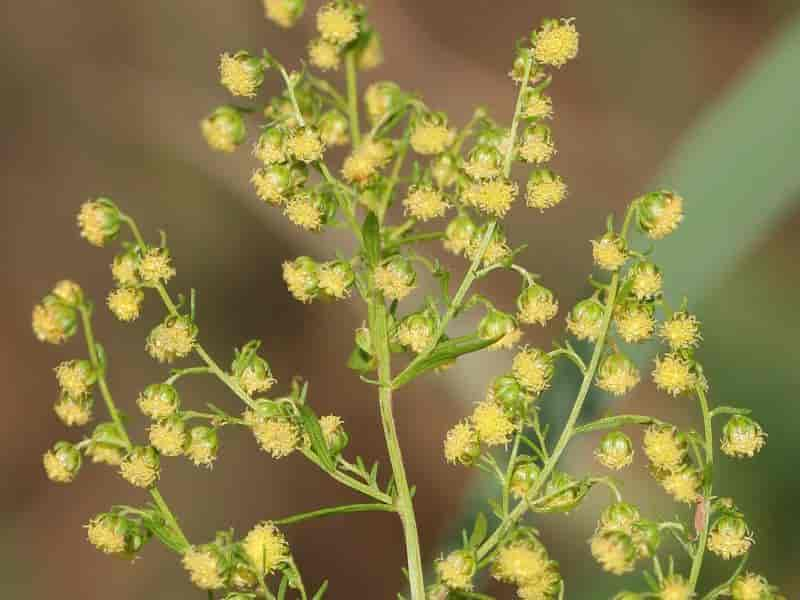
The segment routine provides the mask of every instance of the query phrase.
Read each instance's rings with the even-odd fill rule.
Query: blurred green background
[[[226,361],[234,346],[258,336],[281,382],[299,372],[310,380],[311,399],[319,413],[340,413],[352,434],[351,450],[367,457],[385,457],[373,397],[343,365],[359,317],[357,304],[300,306],[286,294],[279,275],[282,260],[338,243],[336,236],[303,236],[257,200],[246,182],[253,164],[245,151],[230,157],[209,152],[198,133],[198,119],[228,97],[217,83],[216,60],[223,50],[267,48],[285,61],[302,54],[314,24],[309,17],[288,34],[265,22],[259,0],[111,3],[89,0],[73,3],[5,2],[0,41],[3,74],[2,215],[0,223],[5,291],[0,297],[2,402],[0,589],[8,598],[197,598],[173,556],[152,543],[133,565],[102,556],[84,541],[83,523],[112,504],[146,501],[106,468],[85,468],[75,486],[53,486],[42,475],[40,455],[54,440],[69,436],[51,413],[57,390],[51,367],[83,350],[77,342],[58,349],[37,344],[30,332],[30,308],[59,279],[69,275],[100,301],[108,291],[110,254],[79,241],[73,215],[88,195],[110,194],[151,233],[166,229],[179,273],[175,289],[197,288],[202,337],[215,355]],[[544,16],[575,16],[581,35],[581,56],[554,79],[556,167],[571,187],[569,202],[543,214],[517,209],[506,222],[510,239],[529,244],[520,261],[547,281],[566,307],[586,293],[585,277],[591,266],[588,240],[602,231],[605,215],[652,186],[676,187],[687,199],[688,218],[679,234],[656,251],[674,299],[686,293],[704,324],[702,359],[712,383],[712,402],[751,407],[770,435],[766,451],[750,462],[719,461],[717,492],[734,497],[758,533],[750,566],[763,572],[791,598],[800,597],[797,453],[797,361],[800,168],[800,116],[798,112],[800,37],[796,1],[492,1],[385,0],[371,3],[372,20],[384,36],[387,63],[368,78],[395,80],[462,124],[479,102],[500,119],[510,119],[514,90],[507,77],[515,39],[528,33]],[[193,541],[209,539],[217,529],[247,530],[254,522],[352,499],[297,456],[276,463],[258,451],[250,436],[226,431],[219,461],[211,473],[172,460],[166,465],[162,487]],[[446,430],[469,411],[491,377],[508,369],[509,354],[467,360],[445,375],[409,386],[398,396],[398,425],[416,496],[425,555],[432,560],[482,486],[472,472],[444,465],[440,445]],[[292,526],[287,535],[308,580],[331,578],[330,598],[392,598],[401,585],[403,555],[398,522],[378,512]],[[586,541],[607,498],[598,490],[575,515],[539,517],[536,524],[567,579],[567,598],[605,598],[622,585],[589,561]],[[144,336],[162,312],[151,300],[141,321],[126,328],[98,310],[98,334],[110,354],[112,388],[129,413],[139,389],[165,375],[143,352]],[[641,386],[611,410],[649,413],[687,425],[690,405]],[[626,492],[649,515],[671,516],[676,511],[639,464],[623,477]],[[234,411],[236,404],[220,386],[188,381],[185,395],[194,406],[213,401]],[[564,463],[573,473],[591,471],[594,437],[575,442]],[[491,291],[502,307],[512,305],[518,280],[502,275],[492,280]],[[710,557],[705,582],[722,579],[730,565]],[[563,323],[530,333],[528,342],[547,345]],[[555,394],[546,409],[556,421],[566,408]],[[499,598],[512,598],[510,587],[490,590]],[[593,405],[598,414],[610,408],[599,395]]]

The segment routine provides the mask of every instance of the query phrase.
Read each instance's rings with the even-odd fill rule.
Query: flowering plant
[[[545,166],[556,152],[549,124],[554,108],[547,91],[557,71],[577,56],[579,36],[572,20],[547,20],[517,45],[510,74],[518,89],[511,123],[507,129],[479,108],[461,129],[393,82],[372,82],[363,95],[369,127],[363,129],[356,74],[382,61],[381,43],[363,7],[346,0],[334,0],[316,12],[317,37],[308,46],[308,65],[319,71],[345,70],[344,92],[306,67],[291,71],[267,51],[224,53],[219,64],[222,85],[233,95],[253,101],[254,107],[220,106],[200,123],[210,148],[232,153],[245,143],[248,114],[262,119],[252,152],[258,163],[251,180],[258,197],[305,231],[346,228],[355,239],[355,251],[320,261],[304,256],[283,263],[283,279],[297,301],[361,299],[367,311],[347,364],[375,389],[391,467],[388,480],[360,457],[346,458],[349,437],[341,417],[314,413],[307,383],[297,377],[279,394],[270,394],[278,383],[256,340],[245,343],[226,369],[201,345],[194,295],[173,297],[167,286],[176,272],[164,237],[158,245],[146,240],[133,219],[105,196],[85,202],[78,216],[81,236],[100,247],[128,234],[110,268],[116,286],[105,303],[121,322],[137,320],[145,293],[154,293],[165,306],[165,318],[147,335],[146,351],[160,363],[197,358],[140,392],[137,408],[151,421],[147,444],[133,441],[109,387],[109,361],[92,328],[93,305],[76,283],[62,280],[33,310],[33,330],[40,340],[58,345],[83,330],[87,357],[64,362],[55,369],[61,393],[53,409],[66,426],[85,426],[91,420],[96,389],[109,416],[79,442],[58,441],[43,457],[49,479],[67,484],[76,478],[84,459],[117,467],[125,481],[148,492],[152,502],[144,506],[118,505],[88,521],[88,540],[103,553],[134,557],[153,536],[178,555],[193,584],[213,598],[324,598],[329,584],[307,586],[281,527],[330,514],[370,511],[393,512],[402,522],[407,558],[408,593],[413,600],[490,598],[476,591],[481,570],[514,587],[522,600],[565,598],[567,585],[529,517],[534,514],[572,511],[598,484],[611,490],[612,502],[601,514],[587,550],[606,571],[620,576],[651,560],[640,592],[620,591],[616,600],[714,598],[728,595],[737,600],[777,600],[779,594],[762,576],[743,571],[754,535],[732,500],[714,495],[714,418],[725,418],[718,449],[732,458],[751,457],[764,446],[765,434],[745,409],[709,405],[707,381],[696,355],[702,337],[699,321],[684,301],[675,311],[665,299],[662,274],[648,250],[637,249],[631,235],[634,228],[655,242],[671,234],[683,222],[683,199],[671,191],[654,191],[631,201],[618,228],[613,217],[592,244],[594,293],[567,311],[566,330],[589,349],[585,356],[564,339],[551,350],[519,346],[506,374],[495,378],[469,417],[455,424],[443,440],[446,462],[481,469],[497,482],[497,496],[463,536],[461,547],[437,559],[427,583],[420,551],[412,488],[407,479],[393,413],[393,396],[414,379],[446,368],[466,354],[518,347],[524,325],[541,326],[556,318],[560,306],[552,291],[517,260],[520,250],[508,241],[501,224],[521,193],[511,168],[517,162],[533,165],[524,188],[525,205],[542,211],[556,207],[568,194],[563,179]],[[275,460],[297,453],[342,484],[364,496],[365,503],[333,507],[257,524],[241,538],[228,529],[207,542],[190,541],[158,488],[163,458],[184,456],[197,466],[212,467],[218,452],[221,430],[249,429],[261,448]],[[626,394],[640,382],[639,368],[623,349],[657,336],[667,347],[655,360],[652,379],[665,394],[696,398],[702,431],[684,430],[651,416],[623,414],[583,422],[582,408],[593,385],[617,397]],[[559,460],[574,437],[603,431],[594,454],[600,466],[614,472],[634,462],[633,441],[620,429],[627,424],[644,427],[643,449],[653,476],[668,494],[691,509],[685,520],[661,520],[624,501],[618,484],[609,475],[575,475],[559,470]],[[553,437],[538,417],[557,367],[577,368],[582,381],[562,431]],[[212,376],[222,381],[243,406],[239,415],[211,405],[205,410],[183,406],[177,384],[186,376]],[[504,269],[522,278],[515,312],[506,312],[471,290],[474,283]],[[416,251],[429,241],[441,241],[446,251],[466,258],[467,269],[453,293],[450,271]],[[738,562],[729,578],[707,591],[697,589],[706,551]],[[304,13],[304,0],[264,0],[267,17],[283,28],[292,26]],[[449,325],[473,309],[483,311],[472,333],[450,338]],[[678,572],[660,542],[670,536],[692,564],[686,574]],[[417,293],[419,270],[428,271],[438,285],[421,299]],[[330,168],[325,151],[338,145],[349,149],[339,169]],[[273,72],[281,90],[265,104],[257,97]],[[419,159],[403,174],[412,151]],[[443,229],[429,224],[448,217]]]

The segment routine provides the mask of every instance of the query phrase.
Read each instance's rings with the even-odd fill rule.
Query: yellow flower
[[[533,580],[527,582],[517,590],[520,600],[549,600],[556,597],[559,592],[561,579],[555,564],[551,561],[550,566],[541,576]]]
[[[128,482],[137,487],[147,488],[153,485],[158,479],[160,475],[160,471],[158,455],[153,448],[147,447],[135,447],[131,451],[124,459],[120,466],[120,473]]]
[[[700,473],[696,469],[686,466],[678,470],[667,474],[661,479],[661,484],[665,491],[669,494],[677,501],[689,504],[693,503],[698,500],[699,495],[698,491],[702,482]]]
[[[43,456],[43,465],[47,476],[51,481],[59,483],[69,483],[73,481],[79,472],[82,462],[79,450],[67,442],[58,442],[52,449],[47,451]]]
[[[263,67],[260,60],[250,56],[245,52],[239,52],[233,55],[227,53],[221,54],[219,67],[222,85],[226,87],[232,95],[252,98],[256,96],[257,92],[263,81]]]
[[[689,584],[682,576],[676,574],[666,577],[662,585],[659,595],[659,600],[690,600],[694,595]]]
[[[599,301],[594,298],[590,298],[581,301],[575,305],[567,318],[567,329],[580,340],[584,340],[595,341],[599,336],[603,328],[604,307]]]
[[[225,580],[221,563],[216,551],[209,548],[204,548],[190,547],[183,555],[182,562],[185,569],[189,572],[191,581],[200,589],[211,590],[222,588],[225,584]]]
[[[85,202],[80,209],[77,219],[81,234],[90,244],[101,247],[116,236],[120,226],[120,213],[107,199],[99,199]]]
[[[699,328],[699,323],[695,316],[681,311],[673,314],[671,318],[663,323],[659,332],[659,336],[668,343],[672,351],[692,348],[697,346],[702,337]]]
[[[317,203],[313,202],[309,194],[304,193],[296,195],[285,204],[284,213],[289,220],[294,224],[308,231],[317,231],[321,228],[323,216]]]
[[[343,422],[342,418],[336,415],[328,415],[320,418],[319,422],[326,445],[330,448],[334,448],[339,443],[339,439],[342,433],[344,433],[343,426]]]
[[[460,214],[452,220],[448,224],[445,230],[445,238],[443,245],[446,250],[454,254],[460,254],[466,250],[472,241],[476,228],[475,224],[467,214]]]
[[[448,588],[456,590],[468,591],[472,590],[472,578],[475,572],[475,561],[470,554],[462,550],[451,552],[447,557],[438,559],[435,566],[437,574],[441,580]]]
[[[459,463],[470,466],[480,454],[480,447],[477,433],[473,427],[467,422],[462,422],[457,424],[448,431],[444,443],[444,454],[447,462],[452,464]]]
[[[524,134],[522,143],[519,148],[519,154],[522,159],[527,162],[537,164],[542,164],[552,159],[556,152],[549,128],[543,125],[534,125],[526,130]]]
[[[500,405],[494,402],[488,401],[481,401],[475,408],[471,417],[471,420],[480,440],[488,446],[502,445],[507,444],[516,427],[509,417],[507,416]]]
[[[87,393],[96,380],[96,376],[90,363],[84,360],[73,360],[63,362],[57,366],[55,370],[56,378],[61,389],[71,396],[79,397]]]
[[[272,128],[261,134],[253,147],[252,154],[266,165],[269,165],[285,161],[287,157],[284,147],[285,137],[282,131],[276,128]]]
[[[753,539],[744,520],[738,517],[730,516],[723,516],[716,521],[709,532],[708,547],[710,551],[726,560],[741,556],[748,552],[753,544]]]
[[[468,159],[463,166],[463,170],[473,179],[478,180],[493,178],[498,176],[502,173],[503,158],[500,152],[495,146],[488,144],[478,144],[470,151]]]
[[[349,183],[363,183],[371,177],[390,160],[393,152],[391,143],[386,140],[376,140],[369,138],[364,140],[357,150],[345,159],[342,169],[342,175]]]
[[[114,315],[121,321],[128,322],[135,320],[139,317],[144,295],[140,289],[134,288],[119,288],[112,291],[107,298],[107,305]]]
[[[308,127],[295,129],[290,135],[287,141],[287,150],[298,160],[302,162],[308,163],[321,160],[324,150],[324,145],[317,131]]]
[[[64,304],[53,296],[46,296],[42,303],[34,307],[32,315],[32,327],[36,338],[40,341],[55,344],[63,343],[77,331],[77,314],[73,308]]]
[[[332,261],[321,265],[318,273],[319,283],[319,288],[324,291],[327,295],[335,298],[342,299],[349,296],[354,280],[354,274],[351,266],[347,262],[341,261]]]
[[[550,387],[551,382],[554,370],[552,359],[546,353],[539,349],[526,347],[519,352],[514,358],[512,362],[512,370],[515,377],[523,386],[536,394],[540,394]]]
[[[110,466],[119,466],[124,458],[123,452],[118,448],[109,444],[93,443],[86,449],[86,455],[92,458],[92,463],[106,464]]]
[[[390,259],[383,265],[377,267],[374,271],[374,281],[375,285],[388,300],[401,300],[407,296],[414,290],[416,281],[416,275],[408,260],[403,257],[398,255]]]
[[[154,285],[160,281],[165,282],[169,281],[176,273],[175,269],[171,265],[171,259],[167,250],[163,248],[148,248],[144,253],[139,262],[138,268],[138,272],[141,279],[145,284]]]
[[[114,515],[106,514],[93,518],[86,526],[88,539],[90,543],[103,553],[110,554],[119,554],[124,552],[126,547],[125,530],[125,523],[123,519]]]
[[[196,340],[197,328],[186,316],[176,318],[169,318],[164,322],[153,329],[148,336],[146,344],[146,350],[156,361],[169,363],[176,359],[185,357],[193,350]]]
[[[543,326],[557,314],[559,305],[552,292],[548,289],[537,284],[532,284],[525,288],[518,297],[517,301],[518,313],[518,318],[522,323],[531,324],[538,324]]]
[[[762,449],[765,444],[766,435],[760,425],[745,415],[733,415],[724,426],[721,444],[721,450],[726,454],[732,457],[752,457]]]
[[[284,536],[272,522],[266,521],[257,525],[247,534],[242,543],[244,551],[253,566],[260,574],[269,574],[277,570],[283,563],[289,559],[289,548]]]
[[[412,217],[421,221],[427,221],[434,218],[443,217],[449,205],[444,198],[441,192],[429,186],[422,186],[409,189],[408,195],[403,201],[406,213]]]
[[[257,440],[261,448],[275,459],[279,459],[288,456],[298,447],[301,439],[300,431],[294,423],[284,418],[274,418],[260,419],[246,416]]]
[[[54,406],[54,410],[59,419],[67,426],[82,426],[88,423],[92,415],[92,399],[88,396],[79,396],[75,397],[68,394],[63,394],[59,399]]]
[[[522,113],[523,117],[530,119],[541,119],[550,118],[553,113],[552,101],[550,97],[537,92],[533,92],[528,94]]]
[[[639,372],[633,362],[621,353],[615,353],[606,357],[602,362],[598,371],[596,383],[598,387],[616,396],[622,396],[636,386],[640,380]]]
[[[400,88],[392,82],[381,81],[372,84],[367,87],[364,97],[368,117],[373,124],[379,122],[383,117],[396,108],[402,95]]]
[[[158,383],[149,385],[140,395],[137,400],[137,404],[144,415],[157,420],[164,419],[173,415],[178,408],[179,402],[178,394],[175,388],[169,384]]]
[[[317,39],[311,41],[308,48],[309,56],[309,62],[316,67],[323,71],[336,70],[341,66],[341,59],[338,46],[323,39]]]
[[[185,454],[192,462],[196,466],[203,466],[211,469],[217,456],[218,446],[218,440],[216,430],[208,426],[200,425],[192,428],[189,433],[187,445],[185,447]]]
[[[410,315],[403,319],[398,327],[397,334],[397,339],[402,346],[409,348],[414,352],[420,353],[427,349],[432,344],[435,328],[435,324],[428,314],[424,312]]]
[[[319,9],[316,16],[317,28],[323,39],[333,44],[340,45],[345,45],[355,40],[359,32],[359,25],[355,16],[352,11],[344,7],[338,6],[333,2],[324,6]]]
[[[559,68],[577,56],[579,45],[579,35],[571,20],[564,19],[560,20],[548,20],[537,33],[534,42],[534,58],[538,63]]]
[[[263,0],[266,17],[281,27],[288,28],[292,27],[297,21],[302,14],[305,4],[304,0]]]
[[[622,432],[615,431],[607,434],[602,439],[599,447],[595,450],[594,454],[598,461],[604,466],[612,470],[620,470],[632,464],[633,460],[634,452],[630,438]]]
[[[541,544],[525,541],[517,541],[501,548],[494,560],[492,567],[492,576],[497,580],[521,586],[539,579],[550,569],[551,564],[546,551]]]
[[[660,240],[676,230],[683,218],[683,198],[670,192],[654,192],[637,199],[639,225],[651,239]]]
[[[430,155],[439,154],[445,151],[455,138],[455,134],[452,130],[448,128],[442,119],[432,118],[423,118],[420,122],[416,124],[410,138],[410,143],[415,152],[422,155]]]
[[[671,472],[679,469],[687,454],[686,443],[675,427],[651,425],[646,429],[643,440],[644,453],[656,468],[663,471]]]
[[[526,202],[528,207],[535,208],[542,210],[556,206],[563,201],[567,194],[567,187],[560,176],[556,175],[551,171],[542,169],[533,172],[530,177],[527,186]]]
[[[636,550],[632,540],[626,533],[619,531],[609,531],[595,534],[590,540],[590,546],[592,555],[600,564],[604,570],[616,575],[621,575],[634,569],[636,558]]]
[[[485,182],[471,184],[463,191],[463,199],[466,204],[476,207],[486,214],[498,217],[504,217],[509,210],[518,193],[517,183],[501,179],[493,179]]]
[[[244,141],[246,134],[244,119],[235,107],[223,106],[218,108],[211,114],[201,121],[201,131],[209,147],[215,150],[229,153],[234,151],[238,145]]]
[[[158,422],[150,426],[149,431],[149,440],[153,447],[157,449],[163,456],[179,456],[183,454],[185,444],[187,440],[184,423],[179,419],[171,419]]]
[[[641,301],[650,299],[660,294],[662,290],[663,278],[661,273],[656,266],[651,263],[645,262],[640,262],[631,270],[632,280],[631,292]]]
[[[616,328],[621,338],[628,343],[635,343],[643,341],[651,337],[655,327],[655,322],[652,313],[646,308],[642,306],[634,304],[630,304],[619,308],[616,312],[614,317]]]
[[[502,234],[498,233],[492,237],[486,249],[482,261],[483,265],[487,266],[495,264],[505,259],[511,254],[511,250]],[[471,240],[465,251],[466,256],[471,260],[475,260],[478,254],[481,245],[482,235],[480,230]]]
[[[623,240],[614,234],[607,234],[598,240],[592,240],[593,258],[596,265],[603,269],[610,271],[616,271],[624,264],[627,258],[627,254]]]
[[[382,64],[383,60],[383,50],[380,35],[372,31],[366,44],[357,55],[356,59],[358,68],[362,70],[370,70]]]
[[[299,301],[306,303],[311,302],[317,295],[319,282],[318,277],[318,268],[315,262],[309,257],[299,257],[293,261],[288,261],[283,263],[283,278],[287,285],[288,291]]]
[[[657,387],[671,395],[675,396],[688,391],[697,385],[702,383],[693,371],[691,363],[677,354],[671,353],[655,359],[655,367],[653,373],[653,379]]]
[[[763,600],[772,598],[771,589],[766,579],[762,576],[752,573],[747,573],[737,577],[731,585],[731,595],[734,600]]]

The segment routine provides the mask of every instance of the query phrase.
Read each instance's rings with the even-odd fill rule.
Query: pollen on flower
[[[88,539],[90,543],[103,553],[108,554],[118,554],[125,551],[125,537],[124,528],[121,523],[114,518],[108,515],[99,515],[91,520],[86,526]]]
[[[694,595],[690,585],[682,576],[675,574],[665,578],[659,593],[659,600],[690,600]]]
[[[153,384],[145,389],[137,399],[137,403],[142,413],[152,419],[159,420],[169,417],[175,413],[178,407],[178,398],[176,390],[170,385],[166,384]]]
[[[158,458],[153,449],[141,448],[136,448],[124,458],[120,466],[120,473],[125,480],[137,487],[147,488],[153,485],[160,476]]]
[[[152,424],[149,429],[149,440],[153,447],[157,449],[163,456],[179,456],[183,454],[187,439],[183,423],[179,421],[167,420]]]
[[[665,491],[673,497],[676,501],[689,504],[695,502],[699,496],[699,490],[701,483],[701,477],[697,470],[691,467],[684,467],[676,471],[666,474],[660,482]]]
[[[489,266],[497,263],[505,259],[511,254],[511,250],[504,238],[500,237],[493,237],[486,248],[483,258],[483,264]],[[474,236],[470,241],[466,249],[466,255],[470,260],[474,260],[478,255],[481,243],[481,236]]]
[[[176,273],[175,269],[171,266],[171,259],[167,250],[160,248],[148,248],[139,261],[138,270],[139,275],[143,282],[147,284],[154,285],[160,281],[165,282],[171,279]]]
[[[81,236],[94,246],[102,247],[110,239],[115,235],[119,228],[118,217],[113,210],[97,201],[90,200],[82,204],[77,217],[77,221],[81,232]]]
[[[518,319],[523,323],[544,325],[556,316],[559,306],[558,302],[550,291],[540,286],[532,286],[525,290],[518,301]]]
[[[488,446],[502,445],[507,444],[516,427],[500,405],[494,402],[488,401],[483,401],[477,404],[470,418],[474,427],[478,434],[480,440]]]
[[[671,353],[655,359],[655,367],[653,373],[653,379],[657,387],[671,395],[675,396],[688,391],[700,382],[693,371],[689,361],[674,353]]]
[[[678,470],[682,464],[687,454],[686,444],[680,437],[676,428],[669,426],[663,426],[651,425],[646,429],[643,440],[643,448],[646,455],[655,467],[660,470],[670,472]]]
[[[539,93],[532,93],[527,96],[526,102],[523,108],[523,117],[530,119],[543,119],[550,118],[553,113],[552,101],[550,97]]]
[[[248,421],[261,448],[275,459],[279,459],[288,456],[297,448],[301,440],[301,435],[297,426],[286,418],[271,418],[265,419],[253,418],[247,419],[247,412],[244,420]]]
[[[441,192],[429,186],[423,186],[410,189],[408,195],[403,201],[406,214],[421,221],[425,221],[444,216],[449,205],[444,198]]]
[[[324,151],[324,144],[316,131],[310,128],[306,127],[295,130],[291,133],[287,141],[287,149],[297,160],[308,163],[320,160]]]
[[[478,435],[472,425],[467,422],[462,422],[457,424],[448,431],[444,443],[444,453],[446,461],[452,464],[459,463],[467,465],[471,464],[480,452]]]
[[[303,3],[296,0],[263,0],[266,17],[278,25],[284,28],[290,28],[295,24],[302,11]]]
[[[251,98],[255,97],[263,79],[261,68],[257,63],[257,59],[252,59],[248,57],[223,53],[220,58],[219,67],[221,82],[233,95]]]
[[[410,348],[413,352],[420,353],[427,349],[433,340],[434,333],[432,324],[430,319],[424,318],[408,318],[403,320],[398,327],[397,334],[397,338],[401,345],[405,347]]]
[[[523,586],[540,578],[550,569],[551,564],[546,551],[541,545],[520,541],[503,547],[498,553],[493,563],[492,570],[492,576],[497,580],[517,585]]]
[[[488,349],[493,350],[511,349],[518,344],[524,333],[517,327],[514,328],[507,331],[498,341],[491,345]]]
[[[139,284],[138,267],[138,259],[133,253],[127,252],[115,257],[111,267],[112,277],[119,286],[124,287],[131,287]]]
[[[526,133],[519,148],[519,155],[524,161],[535,164],[541,164],[549,161],[555,155],[556,151],[548,130],[541,128],[536,128],[532,131]]]
[[[415,287],[415,277],[407,272],[396,267],[395,263],[389,263],[385,265],[378,266],[374,271],[374,281],[375,285],[383,294],[388,300],[401,300],[410,294]]]
[[[55,369],[56,378],[61,389],[69,395],[75,397],[80,397],[88,392],[95,379],[91,366],[84,361],[72,361],[61,362]]]
[[[317,28],[322,38],[333,44],[340,45],[345,45],[355,40],[359,32],[359,27],[357,19],[351,10],[338,6],[334,3],[329,3],[318,10],[316,17]]]
[[[247,394],[252,395],[259,392],[263,392],[267,391],[276,383],[276,379],[269,374],[265,375],[252,365],[244,369],[238,378],[239,384]]]
[[[595,341],[599,336],[603,328],[603,315],[604,309],[600,302],[592,298],[580,302],[576,305],[566,319],[567,329],[580,340],[584,340]]]
[[[556,597],[559,592],[561,579],[555,564],[551,560],[550,567],[539,577],[527,582],[516,591],[521,600],[549,600]]]
[[[641,267],[636,269],[634,274],[631,291],[640,300],[646,300],[655,296],[661,292],[663,284],[663,276],[656,268]]]
[[[189,573],[192,583],[201,589],[210,590],[222,588],[225,584],[225,579],[222,570],[222,566],[217,556],[212,550],[193,547],[190,547],[184,554],[182,561],[184,567]]]
[[[298,194],[288,201],[284,209],[284,213],[291,222],[299,227],[308,231],[318,231],[322,224],[322,214],[318,207],[312,200],[309,194]]]
[[[515,377],[522,385],[536,394],[540,394],[549,388],[554,370],[552,360],[546,353],[539,349],[526,347],[519,352],[514,358],[512,364],[512,370]]]
[[[663,323],[659,332],[659,336],[669,344],[671,350],[681,350],[696,347],[702,338],[699,327],[699,322],[695,316],[682,311],[673,314],[671,318]]]
[[[65,327],[65,323],[59,306],[53,303],[40,304],[35,306],[32,315],[32,326],[34,333],[38,340],[54,344],[59,344],[65,341],[70,335],[70,331]]]
[[[473,589],[472,579],[475,569],[475,563],[473,558],[464,551],[454,551],[444,558],[438,559],[435,566],[437,574],[441,580],[448,588],[456,590],[469,591]]]
[[[734,600],[761,600],[771,597],[771,590],[767,581],[763,576],[752,573],[747,573],[737,577],[731,585],[731,595]]]
[[[391,145],[379,140],[370,139],[362,140],[362,143],[355,152],[347,157],[343,163],[342,172],[343,177],[350,183],[362,183],[366,181],[371,177],[390,160],[392,153]]]
[[[87,448],[86,453],[92,460],[93,463],[105,464],[111,466],[119,466],[124,458],[124,455],[120,449],[112,445],[99,443],[93,443]]]
[[[282,267],[284,280],[290,293],[299,301],[305,303],[311,302],[317,294],[318,284],[318,270],[311,260],[298,260],[284,262]]]
[[[242,546],[253,567],[263,574],[270,574],[279,568],[289,557],[289,548],[284,536],[272,522],[266,521],[257,525],[250,531],[242,542]]]
[[[463,164],[463,169],[470,178],[477,180],[489,179],[499,176],[502,171],[502,159],[498,150],[492,146],[487,147],[477,146],[470,154],[468,160]]]
[[[73,481],[77,473],[77,469],[71,469],[62,458],[62,453],[51,451],[47,451],[43,456],[43,465],[47,476],[51,481],[59,483],[68,483]]]
[[[632,571],[635,563],[636,554],[632,539],[625,533],[618,531],[609,531],[595,534],[590,541],[591,553],[605,571],[618,575]]]
[[[663,205],[659,207],[659,210],[653,214],[652,219],[646,232],[649,237],[656,240],[662,239],[676,230],[683,218],[683,199],[679,196],[673,194],[669,194],[664,198]]]
[[[329,42],[324,39],[317,39],[311,41],[308,48],[309,56],[309,63],[323,71],[336,70],[341,66],[341,59],[338,46]]]
[[[579,35],[571,20],[551,20],[544,24],[541,30],[537,32],[534,49],[534,58],[538,63],[559,68],[577,56],[579,45]]]
[[[620,470],[632,464],[634,455],[632,444],[630,438],[622,432],[612,432],[603,437],[599,447],[595,450],[594,454],[599,463],[612,470]]]
[[[319,286],[326,294],[334,298],[343,299],[349,297],[354,279],[352,268],[346,263],[332,262],[321,265],[318,272]]]
[[[195,466],[200,466],[211,468],[217,456],[218,443],[216,431],[212,428],[207,426],[195,426],[190,432],[188,442],[185,447],[185,456],[190,459]]]
[[[279,205],[285,200],[284,196],[286,189],[273,175],[263,169],[256,169],[253,173],[250,180],[254,187],[257,195],[260,199],[274,205]]]
[[[621,354],[616,353],[607,357],[602,363],[599,369],[596,383],[598,387],[616,396],[622,396],[638,384],[640,380],[639,372],[634,363]]]
[[[320,418],[319,422],[322,433],[326,443],[329,447],[334,445],[336,441],[336,437],[341,430],[342,430],[343,422],[342,418],[336,415],[328,415]]]
[[[173,320],[169,320],[155,327],[148,336],[146,344],[146,350],[153,358],[160,362],[171,362],[178,358],[186,357],[193,350],[196,340],[197,329],[186,317]]]
[[[437,123],[431,123],[423,121],[415,126],[410,138],[410,143],[415,152],[422,155],[433,155],[443,153],[453,141],[455,137],[454,132],[445,125]]]
[[[493,179],[488,181],[470,184],[463,192],[463,198],[464,202],[479,209],[486,214],[498,217],[504,217],[509,210],[518,193],[518,187],[516,183],[501,179]]]
[[[593,258],[596,265],[603,269],[610,271],[615,271],[621,267],[625,262],[628,257],[621,240],[615,236],[606,235],[599,240],[592,240],[592,244]]]
[[[560,176],[550,176],[552,177],[538,179],[532,178],[528,182],[527,187],[526,202],[528,207],[535,208],[542,210],[556,206],[563,201],[567,194],[567,187]]]
[[[721,450],[730,457],[752,457],[762,449],[765,444],[765,440],[766,434],[758,423],[748,417],[741,415],[734,415],[726,424],[723,430],[721,445]]]
[[[267,165],[278,163],[285,161],[287,157],[286,153],[281,142],[266,136],[260,136],[258,140],[254,143],[252,152],[253,156]]]
[[[615,322],[616,328],[620,336],[625,341],[629,343],[635,343],[643,341],[651,337],[655,327],[655,322],[651,312],[639,305],[628,305],[619,309],[615,315]]]
[[[722,558],[727,560],[744,555],[753,546],[753,539],[745,523],[742,519],[735,517],[721,517],[714,525],[709,533],[708,542],[708,549]]]
[[[92,406],[91,398],[84,396],[75,397],[65,393],[54,405],[54,410],[59,419],[67,426],[82,426],[86,424],[91,420],[92,414],[91,410]]]
[[[131,322],[139,317],[142,303],[144,298],[143,292],[137,288],[119,288],[112,291],[107,298],[107,304],[112,313],[120,320],[124,322]]]

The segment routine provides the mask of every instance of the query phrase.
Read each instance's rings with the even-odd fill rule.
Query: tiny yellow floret
[[[316,18],[317,29],[323,39],[329,42],[340,46],[345,45],[355,40],[359,32],[359,25],[355,16],[351,10],[338,6],[334,3],[330,3],[320,8],[317,13]]]
[[[148,248],[140,259],[138,267],[138,272],[141,279],[145,284],[154,285],[160,282],[168,282],[176,273],[175,269],[171,266],[171,259],[167,250],[162,248]]]
[[[200,589],[211,590],[222,588],[225,584],[225,580],[219,558],[217,557],[216,553],[208,549],[203,549],[191,547],[184,554],[182,561],[184,567],[189,573],[191,581]]]
[[[308,48],[309,56],[309,63],[323,71],[336,70],[341,66],[341,59],[338,46],[329,42],[324,39],[317,39],[311,41]]]
[[[516,427],[500,405],[491,401],[481,401],[475,408],[471,416],[471,420],[480,440],[488,446],[504,445],[509,442],[511,434],[515,431]]]
[[[274,572],[285,562],[289,559],[289,548],[284,536],[272,522],[266,521],[255,526],[247,535],[241,544],[253,567],[261,574],[269,574]]]
[[[424,222],[432,219],[444,216],[449,205],[440,191],[428,186],[417,187],[411,188],[407,196],[403,201],[406,214],[414,218]]]
[[[119,288],[112,291],[107,298],[107,304],[112,313],[121,321],[126,322],[130,322],[135,320],[139,317],[141,309],[141,305],[144,299],[144,293],[139,288]]]
[[[673,396],[677,396],[688,391],[697,385],[701,383],[692,369],[691,363],[674,352],[663,356],[656,357],[655,362],[655,367],[652,376],[657,387],[662,390]]]
[[[451,464],[460,463],[466,465],[471,464],[480,453],[479,439],[476,430],[467,422],[462,422],[457,424],[447,432],[444,444],[444,453],[446,461]]]
[[[699,322],[695,316],[682,311],[673,314],[671,318],[663,323],[659,331],[659,335],[663,340],[667,342],[672,351],[687,349],[692,348],[697,346],[702,338],[700,333]]]
[[[553,20],[548,21],[536,34],[534,50],[535,61],[541,64],[560,68],[568,62],[576,57],[579,49],[579,35],[571,19],[562,19],[561,21]]]

